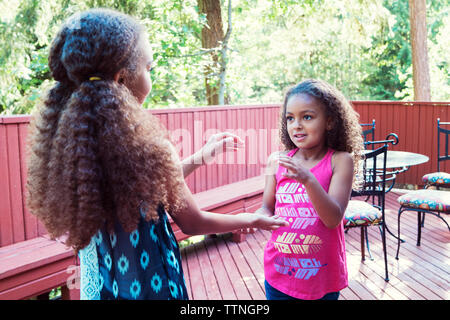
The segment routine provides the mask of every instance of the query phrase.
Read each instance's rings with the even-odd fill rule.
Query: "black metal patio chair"
[[[371,145],[382,144],[382,146],[365,154],[363,162],[363,178],[362,176],[363,185],[360,190],[352,190],[352,198],[349,202],[344,218],[344,228],[348,229],[357,227],[361,227],[361,255],[363,262],[365,259],[365,241],[367,246],[367,250],[372,260],[368,239],[367,227],[376,225],[379,226],[382,240],[385,265],[385,281],[389,281],[387,260],[386,239],[385,208],[386,180],[386,165],[388,144],[394,145],[398,143],[398,137],[394,134],[389,134],[386,140],[378,141],[370,141]],[[366,201],[352,199],[357,196],[367,196]],[[372,201],[367,202],[370,198]]]
[[[364,145],[365,149],[370,149],[374,150],[375,146],[376,145],[372,143],[375,139],[375,135],[376,121],[374,118],[371,123],[363,123],[359,125],[362,127],[362,134],[364,141]],[[386,173],[386,181],[391,183],[388,185],[386,192],[388,192],[394,187],[395,183],[396,175],[396,171],[392,171],[387,170]]]
[[[408,211],[417,212],[417,224],[418,224],[416,245],[420,246],[422,228],[424,227],[425,217],[425,213],[433,215],[443,220],[450,232],[450,226],[441,214],[450,214],[450,192],[448,189],[450,186],[450,174],[440,170],[440,162],[450,160],[449,149],[449,140],[450,130],[442,127],[442,125],[450,125],[450,122],[440,122],[439,117],[437,120],[437,141],[438,145],[437,148],[438,152],[437,157],[437,172],[424,175],[422,180],[425,184],[425,189],[409,192],[399,197],[398,200],[400,207],[398,213],[398,237],[400,240],[400,222],[402,213]],[[441,153],[441,136],[445,136],[445,152]],[[399,253],[401,241],[398,240],[396,259],[399,259]],[[433,186],[435,190],[429,188]]]

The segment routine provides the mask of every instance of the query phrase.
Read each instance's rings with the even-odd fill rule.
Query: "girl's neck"
[[[301,158],[302,160],[307,161],[311,161],[313,162],[322,159],[328,151],[328,146],[325,144],[321,145],[323,146],[319,146],[309,149],[299,148],[295,155]]]

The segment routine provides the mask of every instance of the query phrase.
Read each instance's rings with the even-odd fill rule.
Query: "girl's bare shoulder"
[[[332,158],[332,162],[333,170],[336,168],[343,167],[353,167],[353,158],[349,152],[343,151],[335,151]]]

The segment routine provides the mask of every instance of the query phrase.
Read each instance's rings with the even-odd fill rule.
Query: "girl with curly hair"
[[[363,150],[362,132],[358,121],[359,117],[350,104],[338,90],[327,83],[319,80],[306,80],[288,90],[280,115],[280,135],[285,151],[270,155],[268,162],[262,207],[255,212],[269,216],[278,215],[286,219],[290,225],[273,231],[264,251],[264,262],[266,295],[268,299],[338,299],[339,291],[347,286],[348,278],[346,263],[344,233],[342,222],[352,189],[352,185],[357,186],[357,164]]]
[[[41,220],[53,238],[64,236],[67,244],[79,254],[81,270],[81,297],[87,299],[187,299],[179,248],[167,217],[168,212],[183,232],[187,234],[220,233],[251,226],[266,229],[273,229],[285,224],[284,220],[246,213],[230,216],[200,211],[185,183],[183,173],[187,175],[199,166],[197,159],[203,152],[196,154],[181,163],[168,135],[156,118],[140,107],[151,89],[150,72],[153,60],[147,34],[141,25],[130,16],[107,9],[92,9],[72,16],[60,29],[50,48],[49,66],[56,83],[33,118],[29,136],[30,153],[28,159],[27,203],[30,211]],[[212,150],[224,145],[229,140],[239,138],[225,133],[210,140],[204,149]]]

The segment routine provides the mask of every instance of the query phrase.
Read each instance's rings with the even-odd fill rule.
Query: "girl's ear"
[[[119,83],[123,83],[124,76],[122,75],[124,74],[123,69],[119,70],[114,76],[114,81],[118,82]]]
[[[333,121],[331,117],[328,117],[326,125],[326,130],[329,131],[333,129],[334,125]]]

